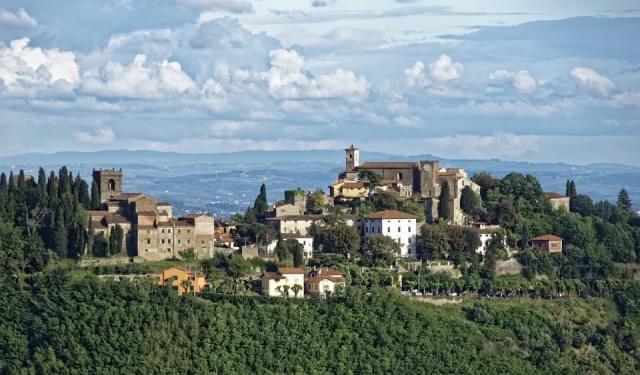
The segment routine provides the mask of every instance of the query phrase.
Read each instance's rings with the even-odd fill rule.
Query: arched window
[[[114,179],[110,179],[108,182],[108,190],[111,191],[115,191],[116,185],[115,181]]]

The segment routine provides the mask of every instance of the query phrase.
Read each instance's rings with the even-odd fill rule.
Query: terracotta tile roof
[[[357,167],[358,170],[367,169],[412,169],[417,167],[417,163],[413,162],[366,162]]]
[[[369,215],[365,218],[370,219],[416,219],[416,217],[407,213],[396,210],[386,210],[384,211],[379,211]]]
[[[364,183],[362,182],[343,182],[345,183],[341,186],[344,188],[351,189],[357,189],[364,188]]]
[[[131,223],[128,219],[121,215],[115,214],[113,215],[109,215],[105,217],[105,220],[107,224],[131,224]]]
[[[559,193],[555,192],[548,192],[544,193],[545,197],[549,199],[567,198],[569,198]]]
[[[284,275],[287,274],[304,274],[304,269],[302,268],[282,267],[281,266],[278,270],[279,273]]]
[[[144,194],[142,193],[120,193],[120,194],[109,199],[111,201],[127,201],[140,198],[144,196]]]
[[[267,220],[276,221],[280,221],[301,220],[319,220],[323,218],[323,216],[321,215],[285,215],[287,216],[283,216],[275,218],[270,218]]]
[[[262,278],[277,280],[279,280],[283,278],[283,275],[277,272],[265,272],[262,274]]]
[[[548,234],[546,235],[545,235],[537,237],[531,239],[531,241],[560,241],[564,240],[560,237],[554,235]]]

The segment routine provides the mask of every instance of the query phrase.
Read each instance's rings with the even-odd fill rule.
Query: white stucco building
[[[491,240],[498,234],[501,228],[499,225],[491,225],[483,223],[472,223],[471,226],[477,229],[479,236],[481,244],[476,250],[476,253],[480,254],[485,255],[488,249],[488,245]],[[506,240],[505,238],[504,242],[505,248],[507,247]]]
[[[326,297],[335,295],[337,290],[346,286],[346,279],[344,274],[340,272],[327,268],[318,268],[310,271],[305,281],[305,289],[308,294],[315,297],[326,298]]]
[[[277,272],[264,272],[261,279],[263,294],[273,297],[283,297],[287,292],[287,296],[291,298],[304,298],[304,287],[305,283],[304,276],[304,269],[300,268],[290,268],[280,267]],[[298,285],[300,289],[296,296],[294,289],[294,285]]]
[[[364,219],[363,226],[363,234],[365,239],[369,237],[382,235],[390,237],[400,245],[400,256],[405,257],[416,257],[416,240],[417,220],[415,216],[396,210],[386,210],[371,214]]]
[[[267,222],[275,228],[280,233],[284,235],[289,235],[308,236],[312,223],[320,227],[325,226],[325,216],[321,215],[289,215],[280,217],[272,218],[267,219]],[[356,218],[349,216],[343,216],[339,218],[344,221],[346,225],[351,226],[356,225]]]

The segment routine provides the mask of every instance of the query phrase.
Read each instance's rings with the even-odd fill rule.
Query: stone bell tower
[[[360,162],[359,155],[360,150],[352,145],[349,148],[345,149],[346,157],[346,168],[345,172],[350,172],[354,169],[359,166]]]
[[[93,171],[93,180],[97,185],[99,190],[101,203],[106,203],[109,199],[122,193],[123,179],[123,174],[122,169],[117,170],[113,169],[110,170],[106,169],[94,170]]]

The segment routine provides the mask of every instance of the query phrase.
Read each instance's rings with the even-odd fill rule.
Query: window
[[[177,240],[177,243],[180,244],[181,244],[181,240]]]
[[[181,230],[179,229],[177,231],[179,235],[181,232]]]
[[[161,243],[164,244],[165,242],[164,238],[163,240],[162,238]]]
[[[408,244],[411,244],[412,242],[411,238],[408,239]]]
[[[369,231],[369,227],[367,227],[369,226],[365,227],[365,232],[368,233]]]
[[[398,227],[398,233],[402,232],[401,231],[401,227],[399,225]]]
[[[387,230],[388,233],[390,233],[390,227],[388,227]]]
[[[151,240],[149,239],[147,239],[147,244],[150,244],[151,242]]]
[[[163,233],[164,235],[165,231],[164,228],[163,230],[162,228],[161,233]]]
[[[187,240],[187,243],[190,244],[191,244],[191,240]]]
[[[408,230],[409,234],[411,232],[411,228],[409,225]]]
[[[168,244],[171,244],[171,239],[168,239]]]
[[[205,240],[203,240],[201,241],[203,245],[205,244]]]

